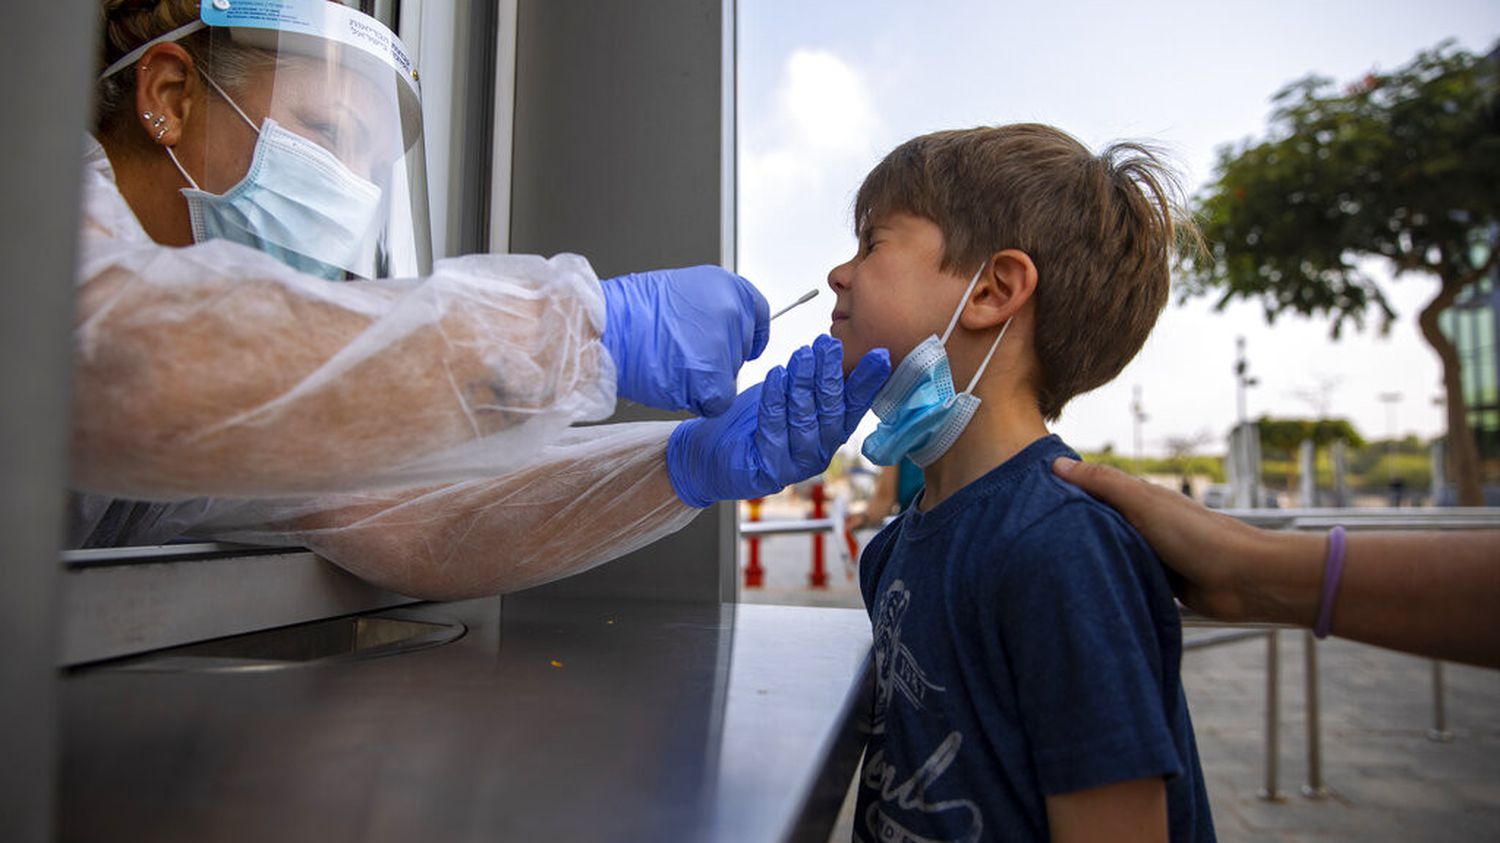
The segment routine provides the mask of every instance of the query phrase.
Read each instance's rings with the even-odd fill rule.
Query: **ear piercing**
[[[143,119],[151,121],[151,127],[159,129],[155,137],[155,141],[160,141],[164,136],[167,130],[164,125],[167,120],[166,115],[155,115],[153,120],[153,112],[147,111],[142,114]]]

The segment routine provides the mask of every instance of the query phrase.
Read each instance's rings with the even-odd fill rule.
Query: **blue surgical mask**
[[[884,466],[896,465],[904,455],[921,468],[928,466],[949,450],[968,425],[982,401],[972,393],[1011,323],[1008,318],[983,361],[962,394],[955,391],[945,345],[983,271],[982,265],[971,280],[942,337],[931,335],[905,356],[875,398],[871,408],[880,420],[877,429],[863,441],[862,454],[876,464]]]
[[[364,275],[356,261],[370,252],[367,244],[374,233],[381,200],[380,187],[350,171],[335,155],[319,145],[281,127],[268,116],[258,128],[212,79],[207,80],[258,135],[251,165],[242,180],[222,195],[201,190],[167,147],[168,155],[191,186],[181,191],[187,201],[194,240],[225,239],[263,251],[299,271],[330,280],[342,280],[347,270]]]

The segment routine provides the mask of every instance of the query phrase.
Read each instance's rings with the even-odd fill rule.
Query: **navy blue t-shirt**
[[[1179,670],[1182,643],[1179,616],[1163,571],[1149,546],[1117,513],[1052,474],[1051,463],[1058,456],[1078,457],[1058,437],[1048,435],[924,514],[911,507],[875,537],[860,558],[861,589],[874,626],[876,689],[872,736],[861,769],[854,839],[866,843],[1049,839],[1044,797],[1154,776],[1165,778],[1171,841],[1213,841],[1215,837]]]

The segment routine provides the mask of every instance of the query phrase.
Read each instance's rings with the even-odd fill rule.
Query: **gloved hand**
[[[735,378],[743,362],[758,357],[766,347],[769,331],[769,307],[763,296],[745,279],[714,265],[657,271],[620,276],[603,282],[607,319],[602,341],[616,364],[618,395],[660,409],[688,409],[705,416],[719,415],[730,407],[736,392]]]
[[[892,370],[887,349],[876,349],[866,354],[845,382],[842,376],[843,350],[840,341],[825,335],[818,337],[811,348],[804,346],[793,354],[785,370],[780,365],[769,372],[764,382],[739,394],[727,413],[715,418],[686,420],[669,437],[666,456],[669,478],[680,499],[691,506],[705,507],[717,500],[748,499],[767,495],[824,471],[838,447],[848,439]]]

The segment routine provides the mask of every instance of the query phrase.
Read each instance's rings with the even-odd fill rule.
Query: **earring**
[[[160,115],[155,118],[152,125],[155,127],[161,127],[167,120],[167,115]]]
[[[153,113],[150,111],[146,111],[142,113],[143,119],[147,120],[151,120],[153,117]]]
[[[160,142],[168,130],[164,127],[158,131],[155,137],[155,141]]]

